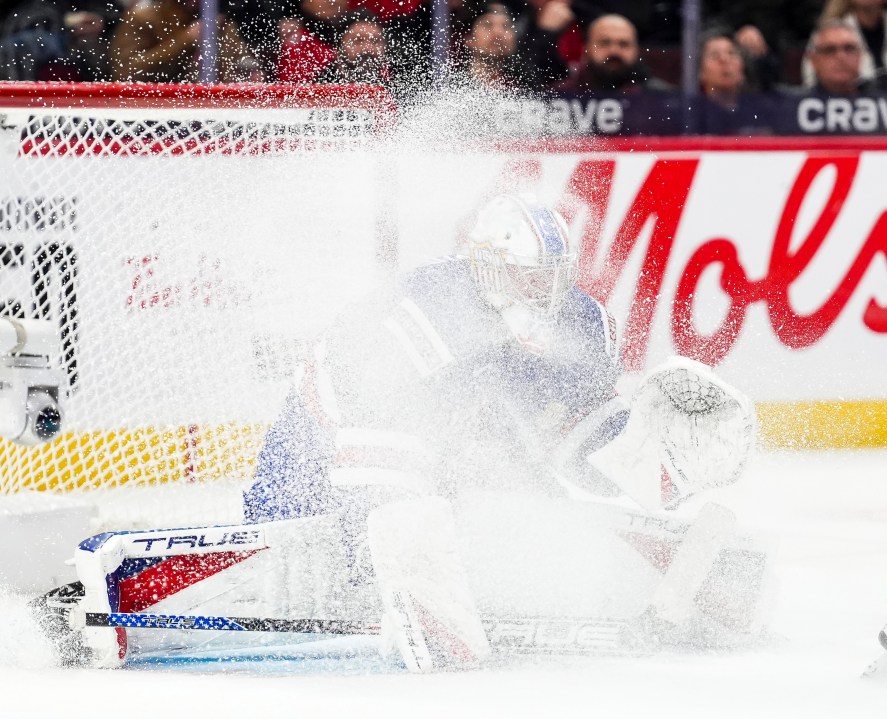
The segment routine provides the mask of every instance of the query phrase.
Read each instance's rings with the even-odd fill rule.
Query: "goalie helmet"
[[[514,194],[494,198],[480,212],[476,223],[468,237],[468,246],[473,276],[485,298],[494,306],[501,309],[512,304],[522,305],[541,315],[555,314],[574,285],[578,275],[578,254],[570,241],[565,221],[557,212]]]

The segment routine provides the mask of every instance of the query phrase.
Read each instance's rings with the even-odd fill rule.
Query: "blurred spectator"
[[[741,135],[769,133],[769,100],[758,94],[746,93],[745,62],[739,44],[733,36],[721,33],[706,34],[701,44],[699,56],[699,82],[701,95],[694,112],[692,130],[698,134]]]
[[[299,0],[219,0],[220,10],[235,23],[240,34],[249,47],[251,54],[260,62],[263,74],[269,79],[275,78],[281,49],[281,39],[278,25],[282,19],[294,17],[298,14]]]
[[[514,89],[524,86],[517,51],[516,30],[509,11],[505,5],[493,2],[478,8],[467,32],[463,39],[465,57],[461,73],[456,73],[452,79],[455,85],[463,85],[467,88]]]
[[[120,81],[175,82],[196,82],[199,74],[199,46],[201,27],[199,19],[200,0],[144,0],[135,4],[125,15],[115,31],[111,45],[112,77]],[[218,17],[218,77],[220,82],[235,82],[255,78],[255,62],[233,23],[222,15]]]
[[[802,49],[816,22],[823,0],[724,0],[706,0],[703,4],[703,18],[708,29],[732,34],[742,49],[747,61],[747,80],[751,88],[766,91],[772,90],[781,82],[793,82],[797,80]]]
[[[400,86],[423,86],[429,82],[431,73],[431,0],[351,0],[349,6],[352,10],[361,9],[368,11],[380,21],[385,31],[389,59],[393,81]]]
[[[573,0],[573,8],[586,24],[605,15],[618,14],[626,18],[635,28],[639,45],[646,47],[650,45],[679,45],[681,41],[681,0]]]
[[[10,4],[0,24],[0,79],[31,80],[99,81],[111,79],[107,53],[111,35],[123,9],[122,3],[108,0],[22,0]]]
[[[744,61],[737,41],[729,35],[713,34],[703,40],[700,51],[699,78],[702,94],[715,103],[729,107],[735,105],[739,94],[744,89],[745,79]]]
[[[299,14],[295,17],[281,20],[279,24],[281,47],[276,78],[282,82],[303,83],[313,82],[336,58],[336,48],[339,44],[347,20],[348,0],[302,0]]]
[[[568,76],[570,65],[580,62],[584,48],[584,19],[574,11],[574,3],[569,0],[528,0],[528,11],[521,16],[516,23],[519,51],[523,58],[525,67],[529,73],[525,79],[527,83],[537,89],[542,89]]]
[[[390,75],[385,34],[381,23],[366,11],[359,11],[350,16],[343,32],[336,59],[317,77],[317,82],[339,84],[369,84],[387,86],[390,80]]]
[[[635,27],[639,45],[653,58],[666,57],[666,63],[678,65],[680,59],[678,54],[673,63],[671,59],[681,40],[681,0],[506,0],[506,4],[516,13],[519,49],[527,68],[534,73],[529,79],[541,89],[569,76],[569,68],[583,61],[587,26],[595,20],[605,15],[617,13],[629,20]]]
[[[812,89],[813,94],[852,96],[872,93],[878,89],[874,81],[861,78],[861,61],[863,49],[863,41],[855,27],[844,19],[830,19],[822,22],[811,36],[805,57],[810,62],[814,75],[814,83]]]
[[[625,17],[618,15],[606,15],[599,18],[589,26],[584,61],[574,68],[569,78],[553,85],[553,91],[566,93],[615,92],[630,93],[644,90],[663,91],[673,89],[668,84],[650,74],[639,58],[639,50],[635,28]]]
[[[584,41],[585,30],[590,23],[604,15],[619,14],[629,20],[635,27],[640,47],[678,45],[681,40],[681,14],[682,0],[560,0],[576,22],[579,33],[578,54],[580,54]],[[544,8],[547,0],[504,0],[517,18],[516,22],[520,38],[525,35],[525,23]],[[553,16],[546,18],[544,25],[557,19]],[[577,55],[569,58],[571,64],[579,60]],[[562,7],[558,12],[558,16],[562,18],[565,14]]]
[[[865,80],[877,80],[885,76],[885,61],[887,61],[887,46],[885,46],[885,28],[887,28],[887,13],[882,0],[829,0],[824,7],[821,18],[823,21],[831,19],[842,19],[846,21],[858,31],[863,41],[860,70],[861,77]],[[813,70],[809,63],[804,63],[805,83],[809,85],[813,83]]]
[[[291,17],[282,19],[278,22],[281,41],[277,77],[280,81],[302,83],[315,81],[325,69],[335,61],[338,47],[348,19],[349,8],[363,9],[373,15],[383,28],[388,42],[388,57],[392,74],[404,82],[422,83],[428,79],[430,59],[430,16],[428,0],[350,0],[302,0],[298,12]]]

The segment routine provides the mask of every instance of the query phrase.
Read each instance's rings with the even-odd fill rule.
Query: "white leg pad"
[[[662,581],[655,590],[651,603],[658,616],[678,627],[686,627],[691,619],[695,599],[721,552],[727,545],[735,530],[736,518],[729,509],[714,503],[708,503],[702,507],[694,522],[687,531]]]
[[[384,505],[369,515],[368,538],[375,572],[386,614],[385,629],[393,634],[394,641],[410,671],[423,672],[437,669],[471,667],[489,656],[490,649],[457,548],[456,532],[450,504],[441,498],[430,497]]]

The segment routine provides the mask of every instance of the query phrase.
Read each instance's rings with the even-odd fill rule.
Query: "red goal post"
[[[27,490],[64,490],[223,477],[247,479],[263,434],[292,382],[306,344],[337,310],[366,291],[383,271],[377,207],[380,165],[375,143],[395,112],[384,89],[365,86],[200,85],[0,83],[0,315],[52,320],[59,329],[58,361],[66,376],[62,437],[42,447],[22,447],[0,440],[0,496]]]

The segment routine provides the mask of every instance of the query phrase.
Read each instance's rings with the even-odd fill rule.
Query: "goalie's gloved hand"
[[[717,376],[707,366],[686,358],[674,357],[651,371],[639,386],[632,399],[629,419],[620,434],[607,444],[587,456],[586,463],[613,483],[629,497],[648,511],[674,508],[692,495],[732,483],[740,476],[754,442],[754,412],[750,400]]]
[[[695,493],[732,484],[741,475],[753,445],[755,432],[754,409],[750,399],[719,377],[707,365],[682,357],[674,357],[651,371],[636,395],[638,405],[647,405],[652,428],[659,440],[659,457],[672,485],[672,505]]]

